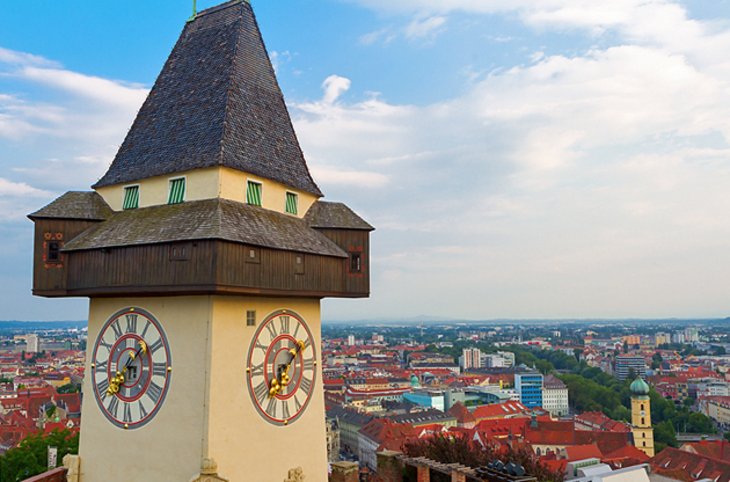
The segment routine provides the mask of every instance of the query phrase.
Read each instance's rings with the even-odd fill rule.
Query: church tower
[[[650,392],[650,386],[642,379],[639,377],[630,385],[631,399],[632,430],[635,447],[643,451],[651,458],[655,455],[653,430],[651,422],[651,411],[649,394]]]
[[[325,297],[363,298],[369,295],[369,235],[373,228],[344,204],[321,201],[323,195],[308,170],[250,4],[245,0],[234,0],[196,14],[185,27],[108,171],[88,192],[69,192],[29,216],[35,225],[33,294],[48,297],[90,297],[88,342],[79,457],[80,482],[227,480],[233,481],[278,482],[306,477],[306,482],[327,482],[324,398],[322,389],[320,300]]]

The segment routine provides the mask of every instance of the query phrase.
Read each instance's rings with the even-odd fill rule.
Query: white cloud
[[[411,21],[405,29],[405,36],[409,39],[417,39],[426,37],[431,38],[438,34],[442,29],[446,22],[446,17],[442,16],[429,16],[431,17],[420,19],[415,19]]]
[[[35,188],[23,182],[14,182],[0,177],[0,197],[17,196],[44,197],[52,194],[47,191]]]
[[[461,317],[628,316],[718,316],[728,307],[724,287],[730,283],[730,273],[717,267],[730,264],[730,254],[723,245],[730,235],[727,214],[730,210],[730,89],[730,30],[688,18],[685,10],[674,2],[646,1],[589,2],[554,0],[543,2],[442,1],[362,2],[385,10],[403,8],[415,15],[446,15],[458,9],[475,13],[516,12],[530,26],[556,29],[579,28],[595,35],[613,31],[607,46],[571,55],[536,53],[529,64],[471,77],[466,94],[427,106],[401,105],[376,97],[359,103],[305,103],[295,106],[295,123],[312,165],[344,170],[353,165],[388,178],[375,197],[322,178],[324,191],[368,208],[369,221],[379,229],[373,256],[389,274],[375,275],[374,300],[366,308],[373,316],[419,312]]]
[[[325,79],[322,85],[324,92],[323,102],[326,104],[332,104],[344,93],[348,91],[351,85],[351,81],[347,78],[335,75],[331,75]]]
[[[318,165],[314,165],[311,170],[313,175],[317,181],[331,185],[347,186],[365,188],[377,188],[385,186],[389,181],[388,177],[382,174],[376,172],[345,170]]]

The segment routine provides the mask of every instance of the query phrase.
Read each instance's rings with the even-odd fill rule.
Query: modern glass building
[[[520,401],[525,407],[529,408],[542,407],[543,401],[543,375],[536,372],[527,373],[515,374],[515,388],[520,397]]]

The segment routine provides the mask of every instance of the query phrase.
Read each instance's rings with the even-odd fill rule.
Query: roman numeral
[[[146,418],[148,414],[144,407],[140,399],[140,401],[138,402],[138,406],[140,414],[140,419],[142,419]]]
[[[137,323],[138,315],[136,314],[127,314],[126,317],[126,333],[136,333],[137,329]]]
[[[109,380],[108,378],[104,378],[99,382],[97,382],[96,387],[97,391],[102,397],[106,395],[106,391],[108,390],[109,386]]]
[[[290,418],[291,417],[287,401],[283,400],[282,401],[282,418],[286,420]]]
[[[115,339],[119,339],[122,335],[122,330],[119,322],[119,318],[111,324],[111,328],[113,329],[115,335]]]
[[[153,369],[153,376],[158,376],[156,375],[165,376],[167,372],[167,368],[166,365],[162,364],[154,364]]]
[[[112,396],[108,408],[108,412],[115,418],[117,418],[119,400],[116,396]]]
[[[102,346],[106,348],[110,353],[112,349],[112,345],[108,343],[107,344],[103,338],[101,338],[99,342],[100,346]]]
[[[303,370],[313,370],[314,368],[314,358],[309,358],[311,359],[305,359],[303,362]]]
[[[250,373],[251,377],[258,376],[262,376],[263,374],[264,368],[264,364],[262,363],[259,365],[253,366],[250,371]]]
[[[159,338],[156,342],[148,347],[151,354],[153,354],[163,346],[163,342],[162,338]]]
[[[297,323],[293,337],[296,338],[299,330],[301,326],[301,323]]]
[[[282,315],[281,317],[280,315],[280,329],[281,333],[286,334],[288,334],[290,330],[290,317],[286,315]]]
[[[95,363],[95,371],[98,372],[104,372],[107,370],[108,364],[108,360],[103,360],[105,361],[99,361]]]
[[[152,381],[147,389],[147,393],[156,405],[158,403],[161,397],[162,393],[162,388],[153,381]]]
[[[276,338],[277,334],[274,324],[270,322],[270,323],[267,324],[266,327],[269,332],[271,339],[272,340]]]
[[[260,349],[265,352],[266,352],[267,348],[266,346],[262,344],[259,340],[257,340],[255,346],[255,348]]]
[[[303,348],[304,350],[310,346],[311,346],[311,338],[308,337],[304,342],[304,346]]]
[[[124,404],[123,421],[125,423],[129,423],[133,420],[132,419],[130,404],[126,403]]]
[[[254,388],[254,394],[259,403],[261,403],[266,395],[268,394],[269,390],[264,380],[261,383]]]
[[[148,329],[151,324],[152,323],[148,320],[147,319],[145,327],[141,335],[142,338],[145,338],[146,334]]]
[[[273,418],[276,418],[277,397],[271,397],[268,403],[265,411]]]
[[[301,410],[302,406],[302,405],[299,401],[299,399],[295,396],[294,398],[295,408],[298,413]]]
[[[305,377],[303,377],[300,385],[304,392],[309,393],[312,387],[312,380]]]

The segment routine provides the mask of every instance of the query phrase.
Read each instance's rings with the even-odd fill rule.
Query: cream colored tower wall
[[[319,299],[288,299],[241,297],[214,297],[211,345],[210,396],[209,400],[210,414],[208,436],[208,455],[217,461],[219,474],[232,481],[275,482],[284,481],[290,468],[303,467],[307,482],[327,482],[326,430],[321,367],[321,328]],[[283,309],[294,311],[305,319],[314,337],[317,350],[317,377],[311,401],[301,417],[288,426],[275,426],[265,421],[255,409],[246,385],[246,358],[251,341],[259,325],[271,313]],[[257,326],[246,326],[246,310],[256,310]]]
[[[124,193],[124,188],[128,186],[139,186],[139,208],[167,204],[171,179],[185,178],[185,201],[192,201],[216,198],[219,194],[220,176],[220,168],[207,168],[161,176],[152,177],[135,182],[103,187],[96,190],[114,211],[121,211],[123,207]]]
[[[246,202],[246,193],[247,183],[249,180],[262,183],[262,207],[278,212],[285,213],[286,192],[291,192],[298,195],[298,217],[303,217],[312,205],[318,199],[314,195],[293,189],[277,182],[236,170],[228,168],[221,168],[220,181],[221,179],[220,197],[244,203]]]
[[[651,415],[650,400],[648,397],[644,398],[633,397],[631,401],[632,411],[632,431],[634,439],[634,445],[651,457],[655,456],[653,430],[651,423]]]
[[[171,179],[185,178],[185,201],[191,201],[220,198],[246,203],[247,182],[251,180],[262,184],[262,207],[277,212],[286,213],[286,192],[292,192],[298,195],[298,208],[297,217],[303,217],[317,199],[314,195],[293,189],[277,182],[225,167],[217,167],[195,170],[163,176],[152,177],[135,182],[103,187],[96,190],[115,212],[123,209],[125,186],[139,186],[139,204],[140,208],[167,204]]]
[[[208,369],[212,303],[209,296],[188,297],[92,299],[90,307],[86,372],[81,427],[80,450],[82,482],[120,482],[139,481],[172,482],[187,481],[199,471],[205,433],[206,411],[206,381]],[[102,327],[110,316],[125,307],[138,307],[149,311],[162,325],[169,342],[173,371],[168,393],[160,410],[150,422],[138,429],[125,430],[112,425],[101,412],[94,397],[90,377],[94,343]]]

